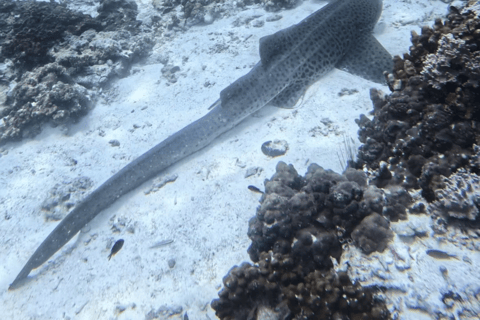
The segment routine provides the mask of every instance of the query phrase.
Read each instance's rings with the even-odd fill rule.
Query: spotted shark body
[[[373,81],[382,82],[384,78],[383,72],[392,69],[392,60],[390,55],[377,41],[372,35],[372,31],[382,12],[382,0],[336,0],[328,4],[299,23],[260,39],[260,62],[248,73],[221,91],[219,100],[213,104],[211,112],[172,135],[127,165],[90,194],[67,215],[41,244],[12,283],[9,289],[14,289],[24,282],[30,272],[44,263],[83,228],[86,224],[120,197],[180,160],[210,144],[215,138],[234,127],[246,117],[268,104],[272,104],[281,107],[292,107],[311,84],[336,67],[343,69]]]

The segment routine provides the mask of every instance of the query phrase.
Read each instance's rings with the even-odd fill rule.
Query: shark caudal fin
[[[391,72],[393,69],[393,60],[390,54],[377,40],[372,34],[368,33],[360,37],[345,56],[336,64],[336,68],[378,83],[386,83],[384,75],[384,71]]]

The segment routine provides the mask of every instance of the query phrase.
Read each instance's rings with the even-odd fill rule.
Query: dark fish
[[[260,193],[263,194],[265,193],[258,188],[252,185],[249,185],[248,188],[250,190],[254,192]]]
[[[432,249],[430,249],[426,251],[427,255],[428,255],[436,259],[452,259],[450,258],[459,259],[454,255],[448,254],[448,253],[443,251]]]
[[[121,239],[117,241],[116,241],[111,250],[111,252],[108,258],[110,260],[112,256],[116,254],[122,247],[124,243],[124,241],[125,240]]]

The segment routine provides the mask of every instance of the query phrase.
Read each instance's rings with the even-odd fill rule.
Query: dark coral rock
[[[469,166],[471,167],[473,172],[479,173],[480,171],[480,146],[479,146],[475,144],[473,147],[473,149],[474,153],[472,155],[469,160]]]
[[[359,140],[365,143],[359,147],[359,152],[357,156],[360,161],[367,163],[376,169],[380,163],[376,159],[382,159],[386,157],[384,153],[385,146],[381,143],[372,138],[363,140]],[[360,127],[366,129],[366,127]]]
[[[452,6],[446,21],[436,20],[433,28],[423,27],[420,36],[412,31],[412,45],[408,54],[394,58],[394,72],[388,75],[388,84],[392,93],[386,96],[375,89],[370,90],[374,108],[372,121],[362,115],[358,121],[360,141],[364,144],[359,148],[355,169],[366,168],[372,172],[371,182],[382,188],[392,185],[398,185],[408,190],[422,188],[422,195],[430,202],[436,199],[435,190],[439,187],[440,175],[448,176],[463,166],[477,173],[479,169],[471,164],[475,153],[474,146],[478,143],[480,114],[477,107],[480,102],[479,80],[480,76],[480,32],[480,20],[473,11],[466,10],[462,14]],[[394,219],[390,213],[384,212]]]
[[[353,284],[346,273],[323,272],[315,271],[306,276],[302,282],[281,287],[270,282],[260,274],[257,278],[253,279],[245,290],[239,290],[238,283],[247,279],[246,272],[235,266],[224,281],[225,287],[219,293],[220,298],[213,301],[211,305],[220,319],[359,319],[369,319],[374,320],[389,319],[389,313],[385,306],[374,299],[374,290],[362,288],[359,284]],[[275,312],[274,318],[262,318],[265,314],[259,312],[265,308]],[[240,295],[251,297],[248,299],[241,299]],[[253,265],[245,268],[256,269]]]
[[[305,178],[309,183],[305,187],[305,191],[319,193],[317,192],[328,194],[331,187],[342,181],[349,181],[346,177],[335,172],[331,170],[325,170],[320,166],[316,164],[311,164],[308,169]]]
[[[381,212],[389,206],[397,206],[405,201],[405,195],[399,190],[392,191],[392,196],[398,197],[399,201],[385,200],[383,191],[374,186],[367,186],[365,173],[349,168],[341,175],[312,163],[304,177],[299,176],[294,167],[279,161],[273,178],[265,181],[265,191],[255,217],[250,220],[248,234],[252,242],[248,252],[255,265],[246,264],[232,269],[224,279],[224,287],[219,293],[219,299],[213,301],[212,306],[220,319],[259,319],[259,310],[269,310],[276,313],[277,319],[355,319],[360,317],[371,319],[388,319],[389,315],[381,303],[373,299],[373,291],[352,284],[346,274],[333,272],[333,259],[339,262],[342,252],[342,244],[350,240],[355,229],[359,244],[368,254],[376,249],[383,250],[390,237],[387,221],[376,212]]]
[[[78,36],[87,30],[92,29],[98,32],[105,31],[127,30],[133,34],[138,34],[140,21],[136,20],[137,13],[137,5],[135,1],[129,0],[102,0],[98,9],[99,16],[93,18],[88,15],[68,9],[65,4],[59,4],[53,1],[47,2],[18,1],[14,2],[3,1],[0,5],[0,43],[2,47],[1,56],[11,59],[15,62],[19,71],[30,70],[37,66],[54,61],[48,54],[55,44],[59,44],[65,41],[65,37],[69,34]]]
[[[330,189],[330,200],[336,208],[344,208],[352,202],[352,200],[360,200],[362,197],[362,190],[357,183],[349,181],[344,181],[337,184]]]
[[[101,0],[97,10],[99,14],[96,18],[96,20],[101,22],[104,27],[103,31],[114,31],[122,29],[130,31],[133,34],[137,34],[139,30],[138,28],[142,22],[137,20],[138,8],[137,3],[133,0]]]
[[[239,266],[234,266],[223,279],[224,288],[219,293],[219,299],[214,300],[211,305],[216,311],[216,315],[221,319],[253,319],[257,307],[262,305],[271,306],[275,306],[280,303],[280,286],[274,282],[270,282],[267,278],[269,265],[269,261],[264,261],[263,267],[253,266],[248,263],[244,263]]]
[[[423,167],[426,162],[426,158],[420,155],[416,155],[414,154],[409,157],[409,158],[407,162],[407,166],[410,173],[414,175],[416,177],[420,177],[421,173]]]
[[[358,170],[352,169],[354,168],[348,167],[343,174],[348,180],[357,183],[358,186],[362,187],[366,187],[367,185],[367,179],[364,173],[364,172]]]
[[[388,217],[390,221],[398,221],[399,219],[403,220],[406,219],[406,211],[409,206],[413,203],[411,195],[407,191],[407,190],[399,186],[390,186],[384,190],[385,192],[385,203],[384,208],[382,214]]]
[[[77,117],[85,114],[92,105],[92,101],[88,94],[87,89],[75,83],[68,74],[65,68],[52,63],[26,73],[22,78],[12,92],[12,102],[8,107],[8,114],[3,118],[4,126],[0,127],[0,141],[4,139],[19,137],[34,136],[40,132],[40,124],[51,118],[55,124],[62,124],[68,119]]]
[[[366,210],[367,213],[369,208],[372,212],[382,213],[383,209],[383,206],[385,202],[384,197],[384,190],[380,189],[373,185],[369,185],[364,192],[364,200],[362,204],[366,209],[367,211]]]
[[[297,5],[298,5],[300,1],[298,0],[263,0],[257,1],[259,0],[248,1],[250,2],[257,3],[259,2],[262,3],[267,11],[274,11],[272,12],[278,11],[282,9],[286,9],[293,8]]]
[[[136,3],[131,0],[103,0],[99,9],[99,15],[95,18],[70,10],[66,6],[52,2],[0,2],[0,38],[1,50],[0,57],[2,73],[0,79],[0,144],[10,140],[32,137],[40,132],[43,124],[50,121],[55,125],[69,121],[75,121],[87,112],[94,102],[97,89],[107,85],[110,80],[128,75],[131,64],[140,58],[145,57],[153,46],[153,41],[146,35],[136,35],[139,24],[136,20],[137,10]]]
[[[303,187],[305,183],[303,177],[299,176],[293,165],[287,165],[283,162],[279,162],[276,167],[276,172],[268,182],[277,182],[293,190],[299,190]],[[266,180],[265,184],[266,188],[270,185]],[[269,193],[271,192],[266,192]]]
[[[213,22],[213,20],[222,15],[231,15],[231,9],[226,9],[218,4],[225,2],[222,0],[153,0],[152,3],[153,7],[163,15],[169,14],[169,18],[170,22],[164,26],[169,30],[182,28],[200,24],[208,24]],[[279,11],[283,9],[287,9],[292,8],[299,4],[299,0],[242,0],[234,2],[234,5],[241,8],[250,5],[262,6],[267,11]],[[177,16],[176,12],[180,11],[184,14]]]
[[[268,299],[257,293],[251,292],[239,298],[238,293],[247,293],[248,281],[232,272],[234,289],[224,288],[212,305],[221,319],[258,319],[257,308],[272,310],[281,305],[284,311],[281,316],[288,319],[383,319],[388,317],[384,307],[372,298],[371,293],[353,285],[344,273],[333,273],[328,257],[339,259],[341,252],[341,244],[351,239],[367,254],[385,249],[393,235],[386,217],[393,221],[405,218],[408,211],[419,213],[429,212],[434,218],[433,230],[446,233],[446,226],[454,221],[463,223],[462,228],[479,227],[480,193],[479,185],[480,157],[479,139],[480,133],[480,92],[478,88],[480,53],[480,22],[475,13],[467,10],[461,13],[452,6],[447,21],[437,20],[432,28],[424,27],[420,36],[412,32],[412,46],[409,54],[394,59],[395,71],[387,76],[391,94],[386,96],[376,90],[370,90],[374,107],[373,120],[362,115],[358,121],[360,141],[363,143],[353,167],[369,172],[369,184],[352,171],[341,175],[314,165],[310,166],[307,173],[294,188],[286,182],[295,180],[296,172],[282,163],[277,167],[276,180],[265,180],[266,192],[255,217],[250,220],[249,236],[253,242],[248,251],[255,264],[252,268],[258,268],[263,292],[270,294]],[[409,192],[420,188],[424,200],[414,202]]]
[[[177,2],[181,2],[183,6],[184,18],[187,19],[189,25],[193,25],[205,22],[205,17],[206,13],[210,11],[208,6],[215,1],[210,0],[192,1],[187,1],[183,0]]]
[[[11,59],[16,63],[18,67],[22,66],[22,70],[31,70],[35,67],[47,63],[54,61],[46,54],[55,44],[63,40],[65,32],[76,35],[78,35],[89,29],[102,30],[101,22],[94,19],[87,15],[67,9],[65,5],[59,4],[55,2],[23,2],[19,1],[8,4],[3,2],[0,8],[0,20],[11,23],[4,23],[1,30],[6,34],[6,38],[2,40],[3,44],[1,54],[5,57]]]
[[[161,12],[162,14],[166,14],[170,12],[175,9],[175,7],[182,4],[183,3],[190,3],[190,1],[180,0],[167,0],[163,1],[153,0],[152,3],[153,7],[157,10]],[[186,12],[184,8],[184,12],[187,19],[188,17],[187,12]]]
[[[480,193],[480,177],[475,174],[466,172],[465,170],[461,169],[456,173],[448,177],[442,177],[442,182],[443,186],[435,191],[435,196],[436,200],[429,205],[429,212],[435,216],[440,216],[446,219],[450,218],[475,220],[479,217]]]
[[[374,213],[364,219],[355,229],[352,233],[352,237],[360,248],[362,249],[364,253],[369,254],[375,251],[383,252],[386,247],[388,240],[393,237],[393,232],[389,228],[389,222],[383,217],[376,213]]]
[[[389,184],[393,177],[390,166],[386,163],[386,162],[382,161],[378,164],[378,170],[373,173],[375,174],[372,174],[370,184],[372,184],[382,188],[383,187],[387,186]],[[398,174],[395,179],[398,180],[399,176]]]

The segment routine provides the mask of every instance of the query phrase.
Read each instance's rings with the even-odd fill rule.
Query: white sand
[[[207,113],[209,106],[218,99],[220,91],[248,71],[258,60],[258,38],[296,23],[322,6],[323,2],[305,2],[296,9],[280,12],[283,18],[257,29],[250,24],[233,27],[232,22],[240,17],[260,16],[257,21],[274,14],[257,7],[249,7],[210,25],[193,27],[155,49],[156,54],[168,55],[170,63],[181,67],[178,83],[168,85],[161,73],[162,63],[135,67],[136,73],[115,83],[112,92],[119,93],[109,105],[100,101],[92,111],[77,124],[67,129],[46,127],[37,138],[6,145],[7,154],[0,157],[0,212],[10,220],[2,219],[0,225],[0,307],[1,319],[143,319],[145,314],[162,306],[181,306],[191,319],[214,319],[215,315],[209,304],[222,285],[222,278],[233,265],[250,260],[246,251],[251,241],[247,237],[248,221],[255,213],[260,195],[247,190],[249,184],[263,189],[263,180],[271,177],[279,160],[293,164],[301,175],[312,162],[340,172],[341,167],[336,154],[340,147],[343,133],[356,139],[357,126],[353,120],[373,109],[368,93],[371,86],[388,92],[387,88],[337,70],[333,71],[310,88],[302,101],[292,110],[265,107],[206,148],[171,167],[161,175],[178,174],[177,180],[146,196],[144,192],[153,185],[154,178],[122,198],[92,221],[85,232],[77,236],[46,263],[30,275],[35,278],[15,291],[6,291],[9,285],[37,247],[57,224],[45,221],[39,207],[55,184],[81,176],[90,177],[94,182],[94,189],[132,160],[178,130]],[[411,29],[419,31],[419,26],[432,24],[433,20],[446,14],[447,5],[440,1],[423,0],[401,1],[385,1],[382,19],[385,29],[377,38],[393,55],[409,51]],[[284,138],[291,148],[285,156],[272,159],[262,154],[260,147],[264,141]],[[123,249],[108,262],[111,240],[125,239]],[[137,0],[141,12],[153,10],[149,0]],[[172,238],[173,243],[157,249],[149,249],[155,242]],[[256,176],[244,178],[246,170],[252,167],[263,168]],[[218,53],[209,53],[216,44],[228,44],[228,49]],[[338,97],[342,88],[359,90],[356,94]],[[400,319],[417,319],[405,310]],[[114,138],[120,142],[120,147],[111,147],[109,143]],[[171,269],[166,262],[175,258],[176,265]],[[121,313],[116,312],[118,305],[127,309]],[[113,233],[112,224],[117,226],[121,232]],[[321,119],[330,119],[331,125],[323,124]],[[203,84],[207,81],[215,84],[207,87]],[[246,164],[245,168],[238,167],[238,162]],[[179,313],[169,318],[179,319]],[[78,164],[71,165],[71,158]],[[98,135],[103,129],[105,136]]]

